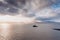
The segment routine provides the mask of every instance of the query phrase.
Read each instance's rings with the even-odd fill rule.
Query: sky
[[[60,0],[0,0],[0,21],[4,20],[3,21],[8,21],[7,19],[9,19],[9,21],[18,21],[18,22],[21,22],[22,21],[22,22],[27,22],[28,21],[28,22],[32,22],[32,21],[39,21],[39,22],[60,22]],[[22,20],[23,20],[23,21]]]

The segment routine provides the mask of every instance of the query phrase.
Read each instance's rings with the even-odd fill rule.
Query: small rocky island
[[[37,25],[33,25],[33,27],[39,27]]]

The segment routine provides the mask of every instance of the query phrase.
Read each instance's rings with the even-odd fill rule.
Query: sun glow
[[[7,15],[3,16],[0,16],[0,22],[24,22],[25,23],[33,21],[33,18],[31,18],[20,16],[12,16]]]

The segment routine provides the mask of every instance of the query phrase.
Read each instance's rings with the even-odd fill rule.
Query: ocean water
[[[55,28],[59,29],[60,27],[60,23],[48,23],[44,22],[46,23],[32,23],[28,24],[14,23],[0,23],[0,40],[60,40],[60,31],[56,30],[54,30]],[[39,27],[33,27],[33,25],[37,25]]]

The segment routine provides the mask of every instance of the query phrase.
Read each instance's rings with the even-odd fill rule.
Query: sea
[[[0,23],[0,40],[60,40],[60,31],[58,30],[53,30],[56,29],[60,29],[60,23],[56,23],[52,22],[53,23],[45,22],[37,22],[35,23],[27,23],[29,24],[21,23]],[[33,27],[35,25],[38,27]]]

